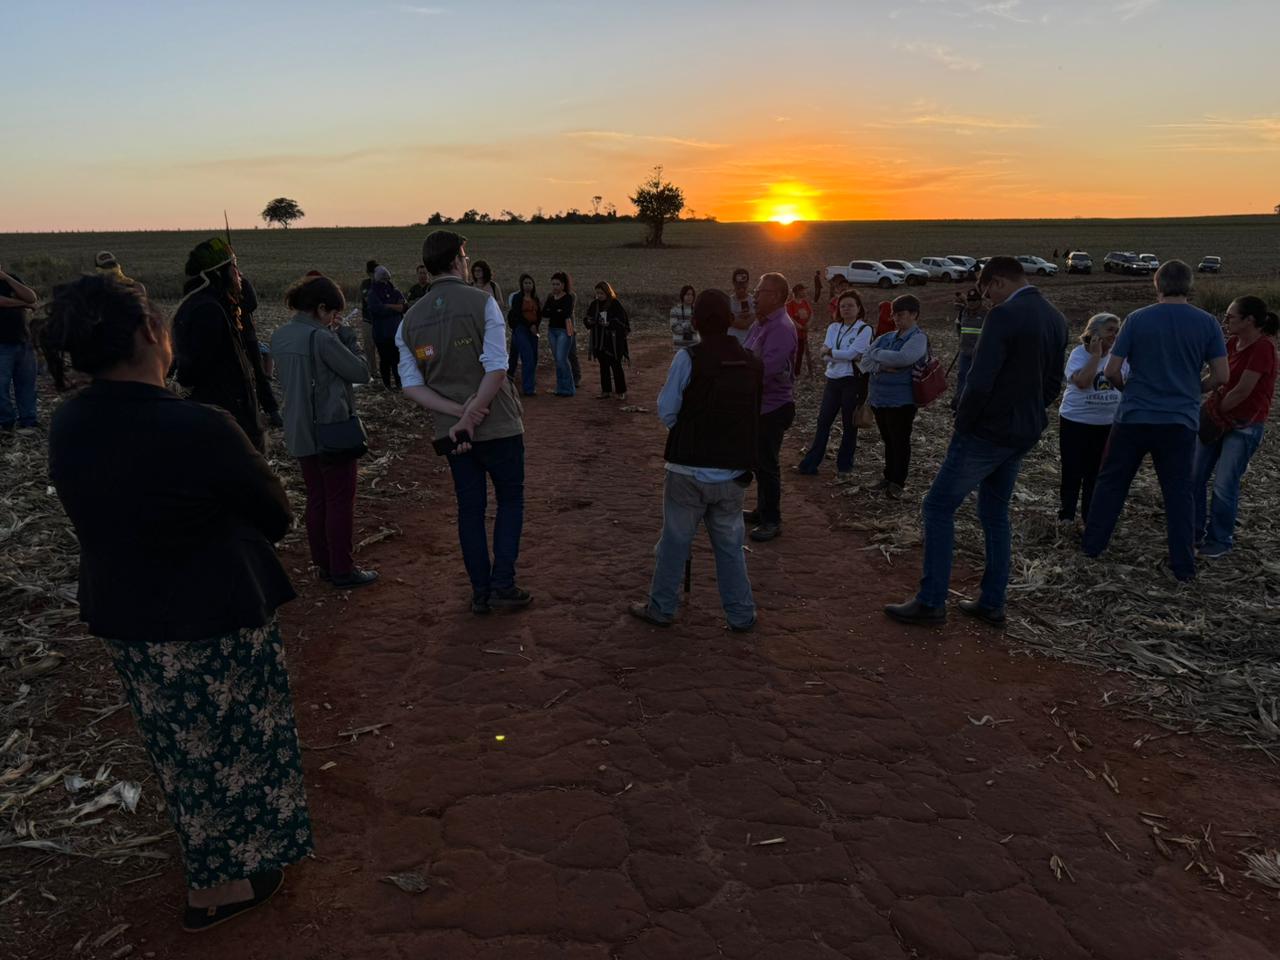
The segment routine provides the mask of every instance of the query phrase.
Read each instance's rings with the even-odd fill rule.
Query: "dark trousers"
[[[597,357],[600,367],[601,388],[603,393],[608,394],[614,392],[615,388],[618,394],[625,394],[627,390],[625,374],[621,360],[609,356],[601,355]]]
[[[568,355],[568,359],[575,385],[575,387],[581,386],[582,374],[577,351],[577,339],[575,334],[570,340],[570,347]]]
[[[759,420],[757,470],[757,513],[761,524],[781,523],[781,483],[780,456],[785,434],[794,421],[796,405],[792,402],[762,415]]]
[[[388,339],[379,338],[375,340],[379,363],[381,379],[385,387],[390,388],[393,384],[398,389],[401,385],[398,369],[399,357],[399,352],[393,337]]]
[[[901,406],[873,408],[879,433],[884,444],[884,481],[905,487],[910,463],[911,446],[910,442],[915,417],[918,409],[915,404]]]
[[[1194,498],[1192,471],[1197,435],[1195,430],[1179,424],[1115,424],[1112,429],[1093,496],[1083,541],[1084,553],[1097,557],[1108,545],[1134,478],[1145,456],[1150,454],[1160,484],[1165,510],[1170,566],[1175,577],[1188,581],[1195,577],[1194,536]]]
[[[473,443],[467,453],[448,456],[458,507],[458,532],[464,563],[475,595],[487,595],[492,590],[513,587],[523,523],[524,491],[524,445],[522,435],[511,437]],[[493,483],[497,506],[493,535],[493,551],[491,560],[486,530],[487,482],[490,478]]]
[[[1087,521],[1097,478],[1111,429],[1111,424],[1098,425],[1082,423],[1060,417],[1059,445],[1061,467],[1059,520],[1074,520],[1078,502],[1082,517]]]
[[[857,444],[857,432],[854,422],[855,408],[866,399],[867,378],[854,375],[835,379],[827,379],[817,419],[814,441],[800,466],[801,473],[814,473],[825,458],[832,426],[837,415],[841,415],[842,427],[842,436],[837,458],[837,471],[842,472],[852,471]]]
[[[319,454],[298,458],[306,490],[305,523],[312,562],[322,571],[332,576],[347,576],[353,571],[352,547],[357,470],[357,459],[336,463],[325,463]]]

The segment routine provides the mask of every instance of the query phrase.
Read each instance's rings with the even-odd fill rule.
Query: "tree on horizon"
[[[273,223],[277,223],[287,230],[293,221],[302,219],[305,214],[296,201],[285,197],[279,197],[269,202],[262,211],[261,217],[269,226]]]
[[[673,184],[662,179],[663,165],[654,166],[651,176],[637,187],[635,194],[628,198],[637,207],[638,219],[647,223],[646,246],[663,247],[663,235],[665,224],[677,220],[684,205],[683,191]]]

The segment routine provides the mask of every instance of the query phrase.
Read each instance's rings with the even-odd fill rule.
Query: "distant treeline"
[[[604,224],[641,221],[637,215],[619,214],[611,205],[602,212],[587,213],[575,208],[547,215],[539,208],[527,218],[511,210],[504,210],[497,216],[471,208],[456,219],[437,211],[421,224],[416,223],[411,226],[434,226],[458,224]],[[696,217],[691,215],[678,219],[683,222],[717,222],[715,217]]]

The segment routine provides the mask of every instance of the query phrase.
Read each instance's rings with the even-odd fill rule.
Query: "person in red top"
[[[873,337],[877,338],[886,333],[893,332],[896,328],[893,318],[893,310],[891,301],[883,300],[879,302],[878,311],[878,319]]]
[[[807,362],[807,367],[810,377],[815,376],[815,368],[807,345],[808,327],[813,311],[812,305],[807,298],[805,285],[797,282],[792,289],[792,298],[786,303],[786,310],[796,329],[797,345],[793,368],[797,376],[803,371],[802,363]]]
[[[1207,397],[1194,464],[1195,516],[1198,554],[1209,559],[1227,554],[1233,546],[1241,480],[1254,453],[1260,445],[1274,395],[1278,364],[1275,338],[1280,329],[1280,320],[1258,296],[1243,296],[1232,302],[1225,316],[1229,377],[1227,383]],[[1212,501],[1209,505],[1208,484],[1213,479]],[[1213,437],[1223,425],[1228,428]],[[1206,428],[1206,421],[1218,426]]]

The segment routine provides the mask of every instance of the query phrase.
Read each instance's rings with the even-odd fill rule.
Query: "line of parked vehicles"
[[[841,276],[853,284],[876,286],[885,289],[903,285],[922,285],[932,280],[947,282],[973,281],[990,257],[976,258],[960,255],[922,257],[917,261],[898,259],[868,260],[852,260],[846,265],[828,266],[826,270],[826,280]],[[1150,275],[1159,268],[1161,261],[1154,254],[1114,251],[1103,257],[1103,272],[1131,275]],[[1025,274],[1043,277],[1055,276],[1061,268],[1056,263],[1034,255],[1020,255],[1015,258],[1022,266]],[[1090,254],[1083,251],[1070,251],[1066,256],[1066,273],[1092,274],[1094,262]],[[1220,256],[1204,256],[1196,268],[1201,273],[1220,273],[1223,266]]]

